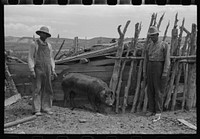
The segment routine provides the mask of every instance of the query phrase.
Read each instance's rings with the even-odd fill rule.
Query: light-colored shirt
[[[36,63],[36,59],[38,47],[37,40],[33,42],[32,42],[29,49],[28,60],[28,64],[30,71],[34,71],[34,68]],[[53,51],[50,43],[47,42],[45,42],[46,44],[47,43],[50,51],[50,55],[51,61],[52,72],[55,72],[55,62],[53,56]],[[41,40],[42,39],[38,39],[42,45],[43,44],[45,43]]]
[[[167,75],[170,65],[170,46],[165,42],[161,41],[157,41],[156,43],[151,42],[148,46],[147,49],[147,61],[164,61],[164,63],[163,74],[161,75],[165,76]]]

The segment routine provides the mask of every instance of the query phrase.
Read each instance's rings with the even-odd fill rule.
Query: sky
[[[119,38],[119,35],[117,31],[117,26],[122,25],[121,29],[122,31],[127,21],[129,20],[131,21],[126,32],[125,37],[134,37],[135,24],[138,22],[142,22],[142,27],[139,38],[145,38],[147,34],[147,30],[150,22],[152,13],[158,12],[157,21],[164,12],[165,14],[162,23],[160,27],[160,35],[163,35],[168,22],[170,20],[170,24],[167,36],[171,36],[171,31],[173,27],[175,18],[175,15],[178,11],[178,18],[179,20],[178,25],[180,26],[184,17],[185,19],[185,28],[191,31],[192,23],[197,23],[197,6],[195,5],[184,6],[180,5],[169,5],[165,6],[149,5],[142,5],[138,6],[128,5],[117,5],[113,6],[103,5],[94,5],[90,6],[80,5],[4,5],[4,30],[5,36],[28,37],[32,37],[34,34],[37,38],[35,31],[40,29],[41,26],[47,26],[49,29],[52,37],[57,37],[58,33],[61,38],[73,38],[77,36],[80,38],[107,37],[114,38]]]

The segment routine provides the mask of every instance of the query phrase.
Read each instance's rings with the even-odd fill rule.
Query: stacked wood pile
[[[172,30],[171,47],[170,51],[171,55],[171,69],[168,75],[168,84],[167,84],[164,96],[164,108],[174,110],[177,103],[177,94],[179,89],[181,76],[183,75],[184,81],[183,97],[181,97],[182,105],[182,109],[186,108],[188,110],[196,106],[196,46],[196,24],[192,24],[192,29],[191,34],[184,26],[185,19],[183,19],[179,34],[178,33],[177,25],[178,21],[178,12],[175,16],[174,26]],[[114,91],[115,95],[116,105],[116,111],[118,114],[119,96],[119,92],[121,85],[121,78],[123,70],[127,60],[132,60],[131,65],[129,71],[129,77],[131,77],[132,72],[135,65],[133,64],[135,60],[140,60],[139,69],[137,75],[137,83],[135,93],[133,98],[133,102],[131,112],[141,111],[146,112],[148,105],[146,78],[146,47],[150,41],[147,35],[145,44],[143,50],[142,57],[135,57],[135,53],[129,58],[127,53],[126,57],[122,57],[123,49],[123,40],[125,32],[130,21],[128,21],[124,29],[123,33],[119,30],[120,26],[118,27],[118,31],[120,35],[116,57],[107,57],[110,58],[115,59],[115,63],[110,83],[110,88]],[[158,14],[153,13],[151,19],[149,26],[155,25],[159,29],[163,19],[164,13],[160,18],[160,19],[157,23],[156,19]],[[131,83],[129,78],[124,92],[124,99],[123,103],[122,112],[124,113],[127,106],[126,101],[127,97],[127,93]],[[135,32],[134,41],[132,41],[133,50],[134,48],[141,29],[137,23],[135,28]],[[187,34],[184,41],[184,45],[182,45],[182,38],[183,32],[186,32]],[[169,25],[169,22],[164,33],[163,42],[165,40]]]

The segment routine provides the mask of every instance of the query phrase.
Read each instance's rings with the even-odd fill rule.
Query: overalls
[[[51,83],[51,65],[50,50],[47,43],[43,44],[39,41],[37,41],[38,47],[38,48],[36,56],[36,63],[34,68],[36,75],[36,79],[34,79],[35,91],[33,91],[33,112],[48,111],[50,111],[52,106],[53,95],[53,91]]]

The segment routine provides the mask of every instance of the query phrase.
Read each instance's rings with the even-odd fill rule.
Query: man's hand
[[[53,74],[54,78],[57,78],[57,75],[55,71],[53,71]]]
[[[36,76],[35,71],[31,71],[31,77],[36,78]]]
[[[162,75],[161,79],[161,83],[163,87],[165,87],[167,83],[167,75]]]

